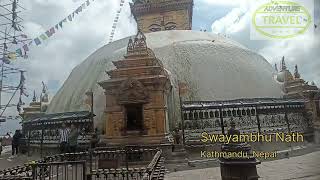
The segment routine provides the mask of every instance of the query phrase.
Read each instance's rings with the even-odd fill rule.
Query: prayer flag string
[[[113,40],[116,28],[117,28],[117,25],[121,14],[122,8],[125,2],[125,0],[120,0],[120,7],[116,14],[116,15],[113,21],[112,28],[109,38],[109,42],[110,44]]]
[[[95,1],[93,0],[87,0],[83,3],[70,14],[66,17],[64,18],[55,25],[37,37],[33,38],[32,39],[32,40],[27,43],[23,44],[22,47],[21,47],[17,49],[13,52],[9,53],[7,57],[10,60],[14,60],[18,57],[21,57],[28,58],[27,53],[30,49],[29,47],[34,44],[38,46],[42,44],[43,42],[44,41],[53,36],[58,30],[62,30],[63,27],[65,23],[73,21],[75,17],[85,9],[91,4],[90,1]],[[124,0],[121,0],[121,2],[124,2]],[[9,63],[11,62],[7,61],[5,61]]]

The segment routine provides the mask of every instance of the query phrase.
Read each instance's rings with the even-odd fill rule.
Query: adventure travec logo
[[[297,0],[295,1],[273,1],[257,5],[257,8],[254,8],[252,13],[251,32],[251,39],[256,40],[284,39],[294,38],[307,33],[313,32],[313,1],[311,0],[298,2]]]

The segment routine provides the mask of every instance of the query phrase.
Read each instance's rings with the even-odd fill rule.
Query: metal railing
[[[1,180],[10,179],[30,179],[34,180],[57,179],[80,180],[85,180],[86,178],[86,162],[84,161],[70,161],[66,162],[52,162],[46,163],[32,162],[22,167],[11,168],[0,172],[0,178]]]
[[[290,99],[258,98],[254,98],[252,99],[244,99],[225,101],[197,101],[183,102],[182,107],[182,128],[184,145],[202,145],[199,138],[198,138],[203,131],[214,134],[225,134],[228,127],[230,126],[231,122],[235,123],[237,128],[243,133],[248,133],[271,134],[277,132],[283,132],[288,133],[297,132],[304,133],[306,137],[312,136],[312,117],[307,113],[304,100],[296,99]]]
[[[155,180],[159,179],[160,180],[164,179],[164,177],[165,169],[163,165],[164,161],[164,157],[161,157],[162,152],[160,149],[154,156],[151,161],[148,165],[147,167],[137,168],[106,169],[102,169],[94,170],[92,172],[89,176],[93,179],[104,179],[123,180],[134,180]]]
[[[36,180],[49,179],[66,179],[70,180],[93,179],[104,179],[127,180],[131,179],[140,180],[163,179],[165,170],[163,165],[164,159],[162,156],[162,151],[158,149],[144,149],[140,147],[126,147],[121,149],[103,148],[98,148],[94,150],[83,152],[59,154],[53,156],[49,156],[37,161],[33,161],[22,166],[11,168],[0,171],[0,180],[5,179],[32,179]]]

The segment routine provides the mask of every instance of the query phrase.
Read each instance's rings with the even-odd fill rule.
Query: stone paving
[[[273,161],[263,162],[258,166],[258,173],[261,178],[258,180],[320,180],[320,150],[312,153],[286,159],[277,160]],[[211,168],[192,170],[176,172],[167,174],[165,179],[168,180],[221,180],[220,174],[220,170],[219,166],[214,168]]]
[[[36,159],[40,159],[39,154],[33,154],[35,155],[28,157],[30,156],[20,154],[18,155],[12,156],[11,153],[11,146],[7,147],[5,147],[4,150],[0,156],[0,170],[2,170],[8,168],[14,167],[19,165],[23,165],[23,164]]]

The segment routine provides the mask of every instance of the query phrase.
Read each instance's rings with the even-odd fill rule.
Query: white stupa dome
[[[261,56],[237,43],[224,37],[208,32],[186,31],[176,30],[178,31],[164,31],[146,34],[147,42],[148,47],[153,50],[157,58],[161,60],[165,68],[170,74],[171,82],[176,92],[175,95],[177,99],[177,84],[178,80],[186,82],[190,89],[187,100],[224,100],[240,98],[269,97],[282,97],[280,85],[276,83],[273,77],[274,71],[273,67]],[[95,52],[79,65],[75,67],[68,78],[52,100],[48,108],[47,113],[52,113],[73,111],[88,110],[87,106],[83,102],[86,91],[92,89],[94,93],[94,107],[97,121],[102,117],[106,100],[103,89],[96,83],[110,78],[104,72],[115,68],[111,62],[122,59],[126,53],[128,38],[125,38],[106,45]]]

